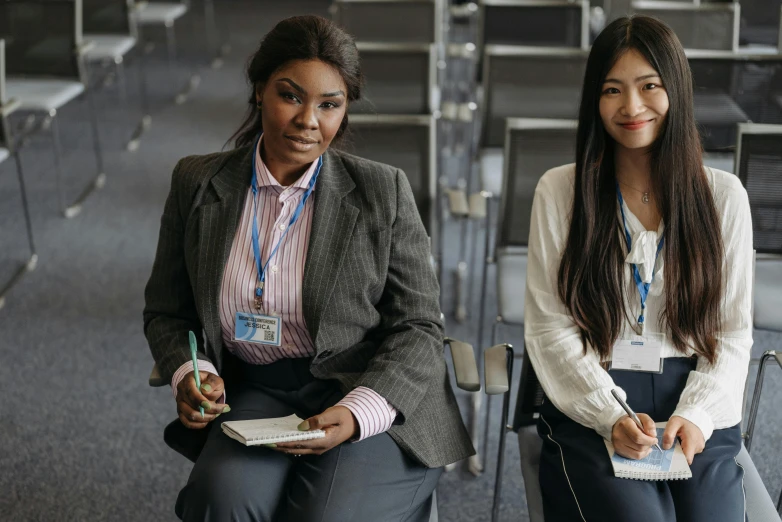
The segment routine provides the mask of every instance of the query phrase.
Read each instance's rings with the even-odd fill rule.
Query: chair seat
[[[527,255],[527,247],[513,247],[505,247],[497,249],[497,281],[498,303],[498,313],[506,324],[524,325],[524,310],[526,287]]]
[[[742,444],[742,449],[736,457],[736,461],[744,470],[744,478],[743,480],[745,493],[747,518],[748,522],[780,522],[780,518],[777,512],[773,502],[755,466],[745,448]]]
[[[131,50],[136,44],[137,39],[131,36],[111,35],[88,34],[84,35],[84,40],[90,42],[94,45],[86,54],[86,59],[90,61],[97,61],[109,59],[114,60],[121,58]]]
[[[0,148],[0,163],[1,163],[6,159],[7,159],[9,155],[9,151],[8,150],[4,148]]]
[[[175,21],[186,13],[188,9],[184,4],[174,2],[170,3],[160,3],[154,2],[152,3],[147,3],[145,7],[140,10],[138,14],[138,23],[145,25],[171,25]]]
[[[482,185],[482,189],[490,192],[497,197],[502,193],[502,183],[504,159],[503,156],[503,149],[499,148],[488,148],[480,151],[480,170]]]
[[[756,328],[766,330],[782,331],[782,316],[779,312],[782,308],[782,257],[767,259],[758,257],[756,264],[755,283],[754,324]]]
[[[6,84],[8,98],[16,98],[20,103],[20,110],[37,111],[46,111],[57,110],[79,96],[84,92],[84,85],[79,82],[50,79],[18,78],[8,78]]]

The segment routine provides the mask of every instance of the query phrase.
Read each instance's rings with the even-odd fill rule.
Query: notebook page
[[[616,477],[643,480],[675,480],[692,478],[691,472],[678,440],[674,446],[667,450],[660,451],[654,448],[648,456],[639,460],[628,459],[616,454],[612,445],[609,441],[604,441],[609,454]],[[667,423],[656,423],[657,437],[661,442]]]
[[[303,420],[294,414],[287,417],[266,419],[258,419],[238,421],[226,421],[221,424],[223,432],[230,437],[249,446],[254,445],[303,440],[307,440],[325,437],[325,432],[321,430],[298,431],[298,426]]]

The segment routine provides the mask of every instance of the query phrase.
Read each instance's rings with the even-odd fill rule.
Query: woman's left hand
[[[358,436],[359,427],[355,418],[349,409],[343,406],[334,406],[317,415],[303,421],[299,426],[299,430],[304,431],[319,429],[324,430],[326,434],[325,438],[283,443],[271,447],[278,451],[296,456],[303,455],[320,455],[351,438]]]
[[[688,464],[692,464],[695,455],[701,453],[705,447],[705,439],[700,429],[693,423],[679,416],[672,416],[667,423],[662,442],[662,447],[666,450],[673,446],[677,436],[681,441],[681,446],[687,460]]]

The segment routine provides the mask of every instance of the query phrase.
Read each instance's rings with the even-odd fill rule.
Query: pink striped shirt
[[[310,357],[315,355],[314,345],[306,326],[302,307],[302,285],[313,215],[313,198],[308,199],[299,218],[285,237],[267,268],[263,294],[263,310],[257,311],[254,305],[254,296],[258,281],[252,244],[253,202],[252,190],[248,189],[240,223],[236,233],[223,275],[220,299],[220,313],[223,343],[227,349],[244,361],[251,364],[268,364],[281,359]],[[265,262],[287,227],[292,215],[302,198],[317,167],[317,160],[292,186],[282,187],[272,175],[261,158],[260,143],[256,153],[257,201],[259,233],[262,260]],[[360,440],[389,430],[398,412],[383,397],[367,387],[358,387],[346,395],[338,404],[347,407],[354,415],[359,425]],[[278,316],[282,319],[281,346],[276,346],[234,341],[234,321],[236,312],[259,313]],[[172,386],[175,397],[177,383],[194,368],[192,362],[186,362],[172,376]],[[199,360],[199,370],[217,374],[215,367],[209,362]]]

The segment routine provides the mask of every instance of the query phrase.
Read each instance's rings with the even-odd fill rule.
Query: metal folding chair
[[[171,0],[146,0],[135,2],[139,6],[137,22],[142,28],[153,27],[162,27],[165,31],[167,54],[167,65],[173,80],[176,81],[175,66],[177,55],[177,48],[175,27],[177,22],[190,10],[190,0],[175,1]],[[200,84],[200,76],[194,73],[189,79],[184,89],[175,96],[175,103],[180,104],[184,103],[192,92]]]
[[[637,0],[632,2],[631,9],[633,13],[649,15],[660,19],[672,28],[681,42],[684,48],[690,49],[713,50],[728,50],[737,51],[739,43],[740,6],[739,2],[687,4],[680,2],[676,2],[652,0]]]
[[[481,349],[486,318],[488,275],[489,265],[495,264],[498,314],[492,328],[492,345],[496,344],[499,326],[503,324],[523,326],[524,312],[524,298],[526,286],[527,247],[531,207],[538,180],[548,170],[575,159],[575,151],[577,120],[507,119],[504,153],[505,157],[496,235],[493,245],[490,230],[492,204],[487,205],[484,262],[480,288],[480,305],[477,346]],[[488,395],[485,411],[484,430],[481,438],[484,448],[488,437],[489,417],[491,399]],[[478,401],[474,406],[474,420],[473,430],[477,435],[480,405]],[[479,460],[471,470],[475,475],[483,471]]]
[[[93,192],[105,184],[106,176],[103,170],[103,161],[94,102],[89,89],[84,57],[89,48],[84,45],[82,38],[82,0],[6,0],[0,4],[0,35],[6,38],[6,49],[7,95],[20,103],[20,109],[43,117],[43,126],[51,125],[55,162],[55,171],[61,207],[66,219],[78,214],[85,199]],[[61,150],[57,116],[59,109],[83,94],[88,100],[95,156],[98,173],[73,204],[66,205],[61,180]]]
[[[20,106],[19,102],[6,96],[5,63],[5,41],[0,38],[0,164],[10,157],[13,157],[15,161],[27,238],[29,249],[29,256],[25,255],[27,259],[0,288],[0,309],[4,306],[7,294],[14,285],[21,279],[23,275],[35,269],[38,258],[34,242],[22,167],[17,146],[13,138],[8,120],[8,116]],[[10,250],[4,248],[3,251],[10,254]]]
[[[511,45],[557,47],[567,47],[588,49],[590,44],[589,38],[590,0],[484,0],[479,3],[479,50],[485,45]]]
[[[83,0],[83,21],[84,39],[92,45],[86,54],[86,60],[92,65],[98,65],[103,67],[112,66],[117,82],[120,101],[124,106],[127,101],[127,85],[125,71],[125,57],[134,49],[138,49],[137,44],[139,40],[136,7],[132,0]],[[131,151],[137,151],[141,136],[151,123],[151,118],[147,96],[146,76],[143,50],[138,53],[139,96],[142,115],[141,119],[126,147]]]
[[[480,391],[480,380],[475,358],[473,347],[466,343],[448,337],[444,338],[444,347],[449,347],[451,352],[456,382],[460,389],[473,393]],[[161,387],[167,385],[171,382],[162,376],[156,363],[150,374],[148,381],[150,387]],[[200,448],[179,448],[169,444],[170,447],[190,460],[194,463],[200,452]],[[439,518],[436,495],[436,491],[432,494],[429,522],[438,522]],[[164,437],[168,444],[170,440],[169,430],[179,429],[186,430],[177,419],[167,427]]]

